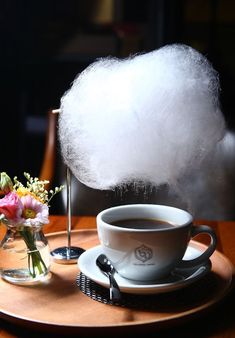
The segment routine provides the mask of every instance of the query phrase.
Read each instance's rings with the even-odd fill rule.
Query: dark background
[[[132,53],[145,52],[158,48],[168,43],[179,42],[190,45],[206,55],[220,75],[222,108],[230,130],[235,128],[234,108],[233,99],[235,92],[235,1],[231,0],[98,0],[60,0],[54,1],[0,0],[0,72],[1,94],[1,154],[0,171],[7,171],[11,176],[19,175],[24,171],[29,171],[34,177],[39,175],[43,155],[47,113],[48,109],[60,107],[60,98],[70,86],[75,76],[98,57],[111,55],[121,57],[125,57]]]

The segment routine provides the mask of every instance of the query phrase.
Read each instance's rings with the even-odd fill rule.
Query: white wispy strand
[[[214,148],[217,142],[224,136],[225,124],[220,108],[219,99],[219,83],[218,74],[204,56],[189,46],[174,44],[162,48],[149,53],[138,55],[122,60],[114,58],[103,58],[93,63],[75,79],[72,86],[62,97],[59,118],[59,137],[63,158],[74,174],[79,180],[88,186],[99,189],[111,189],[132,182],[146,182],[155,186],[164,183],[175,185],[178,178],[199,166],[201,162]]]

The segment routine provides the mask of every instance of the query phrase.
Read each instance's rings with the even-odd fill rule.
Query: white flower
[[[47,205],[42,203],[30,195],[26,195],[21,197],[21,201],[23,205],[23,211],[22,209],[21,219],[19,223],[26,226],[41,226],[41,225],[49,223],[49,218],[48,220],[49,214],[49,209]]]

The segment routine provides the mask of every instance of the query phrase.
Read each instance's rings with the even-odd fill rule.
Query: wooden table
[[[203,312],[203,314],[196,316],[189,320],[183,323],[182,322],[167,326],[158,330],[148,331],[144,336],[149,337],[162,337],[199,338],[203,337],[218,338],[235,338],[235,293],[233,289],[225,298],[214,307],[210,308],[208,312]],[[235,221],[205,221],[207,222],[196,221],[195,224],[208,224],[214,228],[218,237],[218,250],[221,251],[235,266]],[[41,333],[1,319],[0,322],[0,338],[7,338],[47,337],[61,337],[60,332],[53,334]],[[66,230],[66,216],[50,216],[50,224],[44,226],[45,233],[56,232]],[[95,217],[72,217],[72,229],[96,229],[96,224]],[[196,239],[202,242],[206,241],[202,236]],[[0,239],[3,234],[3,227],[0,227]],[[143,333],[144,332],[140,332],[140,336],[143,337]],[[135,337],[139,335],[135,333]]]

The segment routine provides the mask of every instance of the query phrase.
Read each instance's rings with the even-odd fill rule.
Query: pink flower
[[[17,194],[14,192],[9,192],[4,198],[0,199],[0,213],[3,214],[8,221],[18,222],[18,219],[19,221],[23,209],[23,205]]]
[[[48,220],[49,214],[49,210],[48,206],[42,203],[30,195],[26,195],[20,198],[23,206],[20,223],[27,226],[40,226],[40,225],[49,223],[49,218]]]

